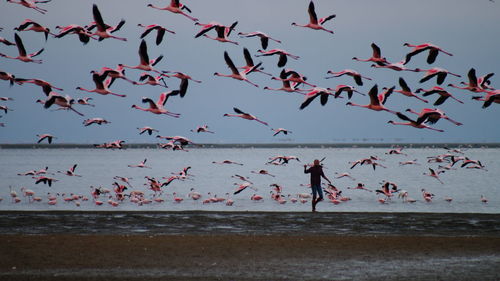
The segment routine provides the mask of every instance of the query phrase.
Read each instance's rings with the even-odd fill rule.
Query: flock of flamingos
[[[305,100],[297,107],[302,111],[317,99],[321,105],[327,104],[329,99],[346,98],[350,100],[345,105],[361,107],[369,110],[390,112],[396,121],[391,120],[387,123],[443,132],[432,126],[442,119],[446,120],[458,126],[463,125],[436,107],[446,102],[465,103],[453,95],[443,84],[449,75],[459,77],[460,75],[439,67],[419,68],[410,68],[409,64],[414,56],[426,56],[428,65],[434,64],[440,55],[453,56],[450,52],[432,43],[404,44],[410,50],[400,62],[389,62],[375,43],[371,44],[372,54],[363,58],[354,57],[353,60],[370,63],[373,68],[386,68],[397,72],[404,71],[423,73],[420,83],[435,81],[436,85],[428,89],[420,88],[412,90],[403,78],[399,78],[399,87],[380,88],[375,83],[369,91],[366,104],[358,104],[350,101],[354,94],[367,96],[350,85],[338,85],[334,88],[323,88],[308,82],[306,77],[298,71],[286,67],[288,59],[299,60],[299,56],[290,53],[283,49],[267,47],[283,43],[279,39],[273,38],[261,31],[236,33],[241,38],[254,38],[260,40],[261,48],[253,56],[247,48],[242,48],[246,65],[240,67],[235,64],[227,51],[223,53],[224,62],[229,69],[228,74],[215,72],[214,76],[236,79],[255,87],[260,86],[249,80],[249,76],[258,73],[269,76],[283,84],[281,88],[263,87],[264,90],[281,91],[303,95]],[[161,93],[157,98],[143,97],[142,102],[145,106],[133,104],[132,108],[157,115],[166,115],[177,119],[181,115],[166,108],[168,99],[182,98],[187,94],[189,82],[202,83],[185,73],[161,70],[156,67],[164,57],[150,58],[146,39],[154,36],[154,44],[160,45],[166,34],[175,32],[159,24],[139,25],[144,30],[139,35],[142,40],[138,48],[139,64],[135,65],[118,64],[115,68],[104,66],[98,71],[92,71],[91,76],[96,88],[90,89],[79,87],[75,89],[84,92],[122,97],[127,95],[113,92],[110,88],[118,80],[137,85],[150,85],[167,88],[164,78],[176,78],[180,80],[178,89]],[[27,63],[43,64],[43,49],[32,52],[32,46],[24,46],[21,34],[27,31],[40,32],[47,38],[77,37],[84,45],[94,41],[111,40],[128,41],[118,35],[125,19],[114,25],[106,21],[106,13],[102,13],[96,3],[90,9],[93,17],[84,25],[73,24],[65,26],[56,26],[57,33],[39,23],[29,19],[22,21],[12,34],[13,40],[0,37],[1,50],[0,59],[12,59]],[[108,203],[115,207],[125,200],[140,204],[166,201],[163,190],[175,180],[190,179],[189,166],[178,172],[161,180],[146,176],[146,185],[155,194],[150,198],[141,190],[125,191],[133,188],[127,177],[116,176],[112,188],[92,187],[91,200],[97,205]],[[57,93],[64,90],[40,78],[21,78],[22,74],[0,70],[0,78],[14,86],[32,84],[40,87],[45,97],[36,101],[47,109],[67,110],[83,117],[77,106],[99,106],[91,103],[92,97],[76,99]],[[240,45],[234,39],[238,22],[226,25],[216,22],[201,23],[191,15],[191,9],[178,1],[172,0],[166,7],[147,4],[147,7],[177,14],[191,20],[201,29],[193,37],[203,37],[223,43]],[[458,85],[447,83],[448,88],[456,88],[473,93],[471,98],[482,103],[483,109],[500,102],[500,91],[491,87],[492,72],[478,77],[475,68],[470,68],[467,74],[467,79]],[[438,174],[457,167],[486,170],[481,161],[463,157],[461,150],[427,159],[430,162],[443,163],[438,170],[431,169],[425,174],[441,182]],[[291,25],[334,34],[328,27],[337,16],[333,14],[318,18],[313,0],[306,8],[310,19],[305,23],[292,22]],[[230,197],[254,186],[246,176],[233,175],[241,181],[235,191],[225,197],[204,196],[192,189],[187,197],[205,203],[224,202],[228,205],[235,203]],[[379,202],[386,203],[395,193],[406,202],[415,202],[406,191],[398,189],[397,184],[387,181],[377,190],[366,189],[362,183],[352,188],[377,193]],[[408,108],[403,112],[385,107],[386,102],[391,95],[400,94],[434,106],[417,111]],[[272,199],[282,204],[288,202],[306,202],[311,195],[307,193],[285,196],[280,184],[274,184],[270,193]],[[158,144],[163,149],[185,150],[185,146],[194,144],[188,138],[181,136],[158,136],[159,140],[164,139],[169,142]],[[336,71],[329,70],[327,79],[343,76],[350,76],[358,87],[373,79],[350,69]],[[52,1],[6,0],[10,3],[18,4],[42,14],[47,13]],[[261,62],[255,64],[252,57],[269,56],[277,57],[277,66],[282,69],[278,76],[265,72]],[[51,186],[57,179],[50,177],[46,169],[19,172],[19,176],[32,176],[37,184],[43,183]],[[76,195],[48,194],[47,203],[54,206],[61,199],[77,204],[90,199],[85,195]],[[270,126],[267,122],[234,106],[234,113],[225,113],[224,117],[236,117]],[[336,186],[324,186],[329,200],[337,204],[348,200]],[[375,155],[352,162],[351,169],[359,165],[370,165],[374,168],[384,168]],[[267,164],[284,165],[298,158],[291,156],[275,156]],[[98,148],[121,149],[125,141],[117,140],[106,143],[94,145]],[[24,187],[18,190],[32,202],[44,200],[31,190]],[[15,109],[6,105],[13,97],[0,97],[0,109],[4,115]],[[108,120],[101,118],[90,118],[83,121],[84,126],[109,124]],[[138,82],[126,76],[125,69],[143,70]],[[38,134],[38,143],[46,140],[49,144],[57,137],[49,134]],[[79,177],[76,164],[67,171],[59,171],[63,175]],[[213,133],[206,124],[191,130],[197,133]],[[159,131],[150,127],[138,128],[140,134],[152,134]],[[22,202],[21,198],[15,189],[11,189],[12,202]],[[431,201],[434,194],[425,190],[421,190],[424,201]],[[275,128],[273,135],[292,133],[286,128]],[[146,159],[130,168],[148,168]],[[173,193],[172,197],[174,202],[181,202],[186,198]],[[232,165],[243,165],[230,160],[215,164]],[[399,149],[391,149],[387,154],[405,154]],[[251,173],[272,176],[265,169]],[[250,199],[257,201],[265,198],[255,193]],[[351,177],[348,173],[337,174],[336,178]],[[416,165],[415,161],[406,161],[400,165]],[[486,203],[487,199],[481,195],[481,200]],[[1,128],[9,125],[0,123]]]

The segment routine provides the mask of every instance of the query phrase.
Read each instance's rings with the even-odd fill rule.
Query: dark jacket
[[[324,175],[321,164],[317,166],[313,166],[307,169],[308,168],[304,168],[304,173],[310,173],[311,175],[310,180],[311,186],[316,185],[320,185],[321,183],[321,179],[322,175],[324,178]]]

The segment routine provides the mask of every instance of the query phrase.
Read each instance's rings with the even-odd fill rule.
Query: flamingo
[[[329,20],[334,18],[337,16],[334,14],[330,15],[326,17],[318,19],[316,14],[314,5],[313,1],[310,1],[308,8],[308,12],[310,20],[308,24],[302,25],[296,24],[295,22],[290,25],[295,26],[304,27],[316,30],[323,30],[332,34],[335,33],[331,30],[329,30],[323,27],[323,24]]]
[[[374,192],[371,190],[366,188],[365,186],[366,185],[362,183],[358,183],[356,187],[350,188],[352,187],[348,187],[348,189],[366,190],[366,191],[370,192]]]
[[[456,98],[450,93],[441,87],[437,86],[435,86],[430,89],[426,90],[421,88],[416,90],[417,93],[422,92],[424,92],[423,96],[427,96],[435,94],[438,94],[440,97],[435,101],[433,105],[437,106],[442,104],[449,98],[451,98],[463,104],[464,103],[460,100]]]
[[[35,53],[27,54],[23,43],[22,40],[16,32],[15,34],[15,40],[19,55],[16,57],[9,56],[2,53],[0,53],[0,56],[3,57],[11,59],[16,59],[25,62],[31,62],[35,63],[40,64],[44,61],[41,60],[34,60],[33,57],[35,57],[41,54],[44,50],[44,48],[43,48],[36,52]]]
[[[159,86],[163,87],[168,88],[168,87],[165,82],[163,77],[161,76],[153,76],[145,72],[146,73],[142,73],[139,79],[142,83],[138,82],[134,82],[135,85],[146,85]],[[163,82],[163,85],[159,82]],[[146,81],[144,82],[141,81]]]
[[[259,68],[262,63],[260,63],[256,65],[252,68],[248,70],[244,70],[240,72],[238,70],[232,61],[227,52],[226,50],[224,53],[224,58],[227,65],[231,70],[232,73],[228,75],[221,74],[217,72],[214,73],[215,76],[228,77],[232,78],[237,80],[244,81],[256,87],[260,87],[257,84],[253,83],[246,78],[246,75],[249,74]]]
[[[69,34],[75,34],[79,36],[79,40],[85,45],[86,44],[91,40],[89,39],[97,40],[97,38],[90,32],[84,27],[79,25],[73,24],[66,26],[56,26],[56,28],[61,30],[59,34],[55,35],[55,38],[61,38]]]
[[[37,142],[37,143],[41,143],[42,141],[46,139],[49,144],[51,144],[53,139],[54,139],[58,138],[54,136],[49,134],[37,134],[36,136],[39,138]]]
[[[379,47],[374,43],[371,43],[372,52],[372,56],[370,58],[366,59],[360,59],[356,57],[354,57],[351,59],[363,62],[373,62],[380,66],[386,65],[389,64],[385,57],[381,57],[381,51]]]
[[[391,149],[387,152],[384,154],[394,155],[392,154],[397,155],[403,155],[407,156],[408,155],[403,152],[402,151],[403,148],[401,147],[397,147],[392,149]]]
[[[266,170],[260,169],[262,170],[256,171],[251,171],[251,173],[259,174],[263,175],[267,175],[273,177],[275,177],[275,175],[271,174]]]
[[[388,63],[384,65],[372,64],[371,67],[376,68],[382,68],[391,69],[395,71],[404,71],[419,72],[421,71],[419,68],[411,69],[404,66],[404,60],[401,61],[393,63]]]
[[[3,71],[0,70],[0,79],[2,80],[9,81],[11,87],[18,78],[16,78],[13,74]]]
[[[337,175],[335,178],[337,179],[345,177],[349,178],[354,181],[356,180],[356,179],[352,177],[349,173],[346,172],[342,173],[335,172],[335,175]],[[358,185],[359,187],[359,184]]]
[[[156,31],[157,32],[156,39],[156,45],[159,45],[162,41],[166,32],[168,32],[175,35],[175,31],[170,30],[160,25],[154,24],[148,25],[138,24],[139,27],[143,27],[145,29],[143,33],[141,34],[140,38],[142,39],[152,32],[152,31]]]
[[[57,179],[52,178],[44,176],[41,176],[37,177],[31,177],[36,180],[35,183],[36,184],[42,183],[44,184],[48,184],[49,188],[51,186],[53,182],[58,181]]]
[[[110,87],[116,79],[122,79],[133,84],[137,84],[136,82],[129,79],[125,76],[125,70],[123,66],[124,65],[118,65],[115,69],[107,67],[102,67],[100,72],[93,72],[91,73],[96,73],[103,77],[110,77],[110,80],[107,86]]]
[[[211,133],[216,133],[214,132],[209,130],[207,125],[202,125],[204,126],[197,126],[197,128],[193,130],[190,130],[190,131],[198,133],[202,132]]]
[[[25,0],[21,0],[17,1],[13,0],[7,0],[7,2],[21,5],[27,8],[29,8],[33,9],[42,14],[44,14],[48,11],[45,9],[43,9],[37,6],[36,4],[43,3],[47,3],[53,1],[51,0],[42,0],[44,1],[38,0],[33,1]]]
[[[147,7],[149,7],[160,10],[165,10],[173,13],[180,14],[196,22],[199,19],[190,16],[181,10],[185,10],[191,13],[191,11],[188,7],[183,4],[178,0],[171,0],[169,6],[163,7],[163,8],[156,6],[152,4],[148,4]]]
[[[246,38],[253,37],[259,37],[261,42],[261,45],[263,50],[267,49],[269,41],[270,40],[274,41],[278,43],[281,43],[281,41],[273,38],[264,33],[260,31],[254,31],[256,32],[243,33],[245,32],[240,32],[237,34],[241,37],[248,37]]]
[[[466,87],[462,87],[452,84],[448,84],[449,87],[451,87],[459,89],[467,90],[475,93],[484,92],[485,89],[481,86],[476,75],[476,72],[474,68],[471,68],[468,73],[468,78],[469,82],[467,83],[462,82],[459,84],[464,84],[465,86]]]
[[[110,33],[112,32],[119,29],[125,22],[123,19],[118,26],[110,31],[109,26],[105,24],[100,12],[96,4],[93,5],[93,10],[92,10],[95,23],[97,30],[93,35],[95,35],[99,37],[99,41],[100,41],[107,38],[112,38],[117,39],[123,41],[127,41],[127,39],[125,38],[114,36]]]
[[[273,88],[267,87],[267,86],[262,89],[266,90],[282,91],[289,92],[297,92],[304,91],[296,88],[303,82],[293,82],[288,79],[287,78],[290,72],[285,71],[285,69],[283,69],[280,74],[280,78],[274,77],[270,78],[273,80],[278,80],[282,81],[282,85],[284,85],[280,88]],[[302,77],[297,72],[293,71],[295,73],[299,76],[294,79],[300,79],[304,81],[305,83],[305,77],[300,78]],[[291,75],[294,76],[294,74]]]
[[[107,124],[111,123],[111,122],[105,119],[101,118],[90,118],[92,119],[87,119],[83,121],[84,126],[89,126],[93,124],[101,125],[103,124]]]
[[[362,107],[376,111],[386,111],[391,113],[396,114],[396,112],[388,109],[384,106],[382,102],[377,95],[378,90],[378,86],[375,84],[371,89],[368,94],[370,98],[370,103],[366,105],[361,105],[350,102],[346,103],[347,104],[345,105]]]
[[[189,84],[189,80],[190,80],[197,83],[202,83],[202,81],[193,79],[191,76],[182,72],[176,71],[162,71],[162,76],[170,77],[174,77],[180,79],[181,81],[179,88],[179,93],[181,98],[185,96]],[[172,74],[164,74],[166,73],[174,73]]]
[[[6,115],[8,112],[9,111],[13,111],[13,110],[6,106],[2,105],[0,105],[0,110],[5,112]]]
[[[399,78],[399,82],[401,89],[402,90],[394,90],[394,92],[397,92],[409,97],[414,97],[426,103],[428,103],[428,101],[420,97],[413,93],[407,84],[405,80],[401,77]],[[418,89],[416,92],[419,93]]]
[[[45,91],[49,91],[49,93],[52,88],[59,90],[59,91],[63,91],[63,89],[54,86],[50,83],[44,80],[40,79],[33,78],[33,79],[16,78],[15,81],[17,83],[21,85],[25,83],[29,83],[42,87],[43,90]],[[45,88],[48,87],[49,89]]]
[[[2,37],[0,37],[0,43],[1,43],[7,46],[12,46],[16,45],[16,44]]]
[[[337,85],[335,89],[331,89],[335,92],[334,97],[337,98],[339,97],[342,92],[347,92],[348,98],[349,99],[351,99],[352,96],[354,92],[355,92],[364,96],[366,95],[356,90],[353,86],[340,84],[341,85]]]
[[[106,24],[105,27],[106,27],[106,31],[110,33],[110,34],[120,30],[122,28],[126,21],[123,19],[115,26],[110,26]],[[90,32],[95,28],[99,26],[97,24],[95,21],[86,26],[87,31]],[[99,41],[101,41],[105,38],[99,38]]]
[[[153,71],[158,73],[161,74],[160,72],[154,69],[154,66],[159,62],[160,62],[163,57],[163,55],[158,56],[155,60],[150,60],[148,54],[146,41],[142,40],[138,51],[140,59],[140,64],[136,66],[130,66],[122,64],[119,64],[119,66],[127,68],[135,69],[139,69],[145,71]]]
[[[225,43],[225,42],[230,43],[237,45],[239,45],[238,42],[232,41],[228,39],[229,36],[231,32],[235,27],[238,23],[237,21],[230,26],[226,26],[218,24],[212,24],[208,28],[206,24],[203,29],[197,34],[196,33],[195,38],[202,36],[206,37],[210,39]],[[212,37],[206,34],[206,33],[211,30],[214,29],[217,33],[217,37]]]
[[[270,129],[274,131],[273,137],[274,136],[275,136],[281,133],[285,134],[283,135],[288,135],[288,134],[293,132],[287,129],[281,128],[274,129],[272,128]]]
[[[262,196],[257,194],[253,194],[250,199],[253,201],[259,201],[263,200],[263,197]]]
[[[308,78],[294,70],[290,69],[283,69],[280,74],[279,78],[275,77],[272,77],[271,80],[279,80],[284,82],[286,81],[295,83],[297,83],[293,85],[293,88],[295,88],[300,84],[304,84],[308,85],[312,87],[316,87],[317,86],[306,82],[307,79]],[[297,90],[295,91],[299,91],[301,90]]]
[[[79,99],[77,101],[78,104],[83,105],[87,105],[92,107],[96,107],[95,106],[94,104],[90,104],[89,101],[89,100],[93,100],[91,99],[93,98],[87,97]]]
[[[405,125],[420,129],[424,128],[440,132],[444,132],[444,130],[437,129],[421,123],[418,123],[418,122],[411,119],[405,115],[399,112],[396,113],[396,114],[399,118],[409,122],[403,123],[405,122],[400,122],[388,121],[388,123],[395,125]],[[422,122],[424,121],[422,120],[421,120]]]
[[[74,164],[71,168],[64,172],[60,171],[56,171],[59,173],[60,173],[64,174],[68,176],[72,176],[81,177],[81,175],[75,174],[75,170],[77,166],[77,164]]]
[[[150,135],[152,135],[153,132],[159,132],[159,131],[151,127],[147,126],[146,127],[138,128],[137,128],[140,132],[139,134],[141,135],[145,133],[146,132]]]
[[[330,88],[324,89],[326,88],[321,88],[315,87],[317,88],[314,88],[309,92],[305,94],[305,98],[303,102],[300,106],[299,109],[301,110],[308,106],[313,100],[319,96],[320,96],[320,103],[323,107],[328,101],[329,94],[330,95],[332,95],[331,90]]]
[[[442,184],[444,184],[439,177],[439,174],[446,172],[444,170],[440,170],[436,171],[431,168],[427,168],[429,169],[429,173],[423,173],[423,175],[426,175],[432,177],[436,179]]]
[[[492,103],[496,103],[500,104],[500,90],[496,90],[492,91],[488,91],[486,93],[488,94],[484,97],[477,96],[473,97],[472,98],[472,99],[480,101],[484,101],[482,108],[486,108],[490,106]]]
[[[171,140],[175,143],[178,143],[182,145],[182,146],[190,144],[195,144],[191,140],[185,137],[181,136],[162,136],[158,135],[157,138],[162,138],[167,140]]]
[[[284,164],[288,164],[290,160],[295,160],[299,162],[300,162],[300,159],[296,156],[288,156],[280,155],[273,157],[269,158],[270,161],[266,163],[271,163],[277,161],[280,163]]]
[[[279,55],[278,66],[279,67],[283,67],[286,65],[288,56],[296,60],[300,58],[299,56],[293,55],[284,50],[280,49],[273,49],[268,51],[258,50],[257,52],[261,53],[261,55],[256,55],[256,57],[264,56]]]
[[[86,89],[82,87],[78,87],[75,89],[91,93],[97,93],[103,95],[107,95],[109,94],[120,97],[126,97],[126,95],[122,94],[118,94],[110,91],[108,88],[111,82],[111,79],[106,79],[107,75],[106,73],[100,75],[94,71],[92,71],[92,77],[93,81],[95,84],[95,89],[89,90],[91,89]]]
[[[429,53],[427,59],[427,63],[430,64],[434,63],[439,53],[440,52],[441,52],[450,56],[454,56],[450,53],[445,51],[441,48],[435,45],[430,43],[426,43],[418,45],[414,45],[409,43],[404,43],[403,45],[408,47],[412,47],[413,48],[411,52],[406,55],[404,64],[408,63],[412,57],[424,51],[429,50]]]
[[[29,30],[37,32],[43,32],[45,35],[45,39],[47,40],[49,34],[56,36],[54,35],[56,34],[51,33],[49,28],[45,27],[30,19],[27,19],[23,21],[18,27],[14,28],[14,30],[21,31],[29,31]]]
[[[172,91],[168,93],[165,92],[160,94],[159,99],[155,102],[150,98],[145,97],[141,98],[143,103],[148,103],[150,107],[146,108],[143,108],[139,106],[135,105],[132,105],[132,108],[138,109],[144,111],[150,112],[154,114],[163,114],[176,118],[177,118],[181,115],[178,113],[174,113],[167,110],[164,106],[169,96],[170,95],[174,94],[179,91]]]
[[[243,165],[244,164],[240,163],[230,160],[224,160],[220,162],[212,161],[213,164],[231,164],[243,166]]]
[[[233,192],[233,195],[235,195],[241,192],[246,189],[246,188],[251,187],[251,183],[247,182],[243,182],[245,183],[240,184],[237,189],[237,190]]]
[[[140,164],[134,165],[128,165],[128,167],[130,167],[135,168],[133,167],[142,168],[147,168],[151,169],[151,167],[145,165],[145,164],[147,160],[148,159],[144,159],[144,160],[139,163]]]
[[[448,71],[448,70],[442,68],[436,67],[426,70],[419,70],[421,71],[425,71],[424,77],[420,80],[420,84],[434,77],[437,77],[437,84],[440,85],[443,83],[448,74],[458,77],[461,77],[461,75],[456,74]]]
[[[331,70],[328,71],[327,74],[332,74],[333,76],[324,78],[329,79],[335,77],[339,77],[345,75],[353,77],[354,80],[358,86],[362,86],[363,84],[362,78],[363,79],[372,80],[371,78],[363,76],[361,74],[354,70],[348,69],[346,69],[339,72],[334,72]]]
[[[458,126],[462,125],[462,123],[456,121],[448,117],[442,110],[437,109],[423,108],[420,113],[416,112],[411,109],[408,109],[405,111],[418,115],[417,123],[421,123],[423,122],[427,123],[434,124],[441,119],[441,118],[449,121],[454,124]]]
[[[187,197],[193,199],[193,200],[197,200],[201,198],[203,196],[198,192],[193,189],[195,188],[191,188],[189,194],[188,192]]]
[[[247,64],[239,69],[243,69],[247,71],[248,71],[256,66],[255,65],[252,58],[250,53],[247,48],[244,48],[243,52],[246,63]],[[259,72],[269,76],[272,76],[272,74],[262,71],[265,68],[258,68],[253,71],[258,72]]]
[[[234,112],[238,113],[236,114],[225,114],[222,116],[229,117],[237,117],[242,118],[248,120],[254,120],[258,122],[267,126],[269,124],[248,113],[246,113],[235,107],[233,107]]]
[[[243,181],[248,182],[251,184],[253,184],[248,178],[237,174],[234,175],[230,177],[235,178],[237,178]]]

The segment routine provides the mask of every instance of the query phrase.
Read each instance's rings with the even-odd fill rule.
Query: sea
[[[186,147],[187,151],[173,151],[153,147],[118,149],[101,149],[86,147],[70,147],[58,148],[42,147],[0,148],[0,234],[102,233],[115,234],[195,234],[199,233],[270,234],[403,235],[458,236],[490,235],[500,235],[500,148],[472,146],[453,148],[438,145],[413,147],[404,147],[401,154],[390,154],[391,147],[306,146],[293,147]],[[317,205],[318,213],[311,213],[309,175],[304,173],[304,165],[312,163],[315,158],[321,160],[325,173],[346,200],[333,202],[327,198]],[[461,167],[462,160],[447,169],[441,168],[450,165],[446,160],[436,163],[434,159],[451,154],[457,159],[461,157],[480,161],[482,168]],[[115,196],[113,182],[128,186],[124,193],[142,192],[146,201],[138,203],[127,197],[120,201]],[[164,182],[189,167],[187,176],[176,179],[156,193],[150,189],[147,177]],[[32,170],[46,169],[49,177],[56,179],[51,186],[37,182],[31,175],[21,175]],[[396,184],[399,191],[389,198],[376,192],[387,181]],[[275,156],[294,156],[299,159],[283,164],[269,162]],[[376,156],[378,165],[352,165],[356,160]],[[239,194],[233,194],[243,182],[237,175],[246,177],[252,184]],[[96,188],[107,191],[95,200],[90,193]],[[273,199],[275,184],[281,186],[280,201]],[[33,191],[40,201],[34,201],[22,192],[27,189]],[[426,175],[431,170],[444,170],[437,179]],[[430,202],[423,199],[422,188],[434,195]],[[64,173],[76,163],[75,176],[69,176]],[[202,198],[194,200],[187,195],[194,191],[200,193]],[[397,195],[404,192],[415,202],[407,202]],[[130,186],[113,177],[130,177]],[[56,196],[57,204],[49,204],[48,196]],[[351,189],[362,182],[367,190]],[[146,168],[129,167],[145,161]],[[211,198],[225,198],[220,202],[205,202]],[[251,200],[252,195],[260,195],[263,199],[259,201]],[[10,193],[16,191],[18,200],[14,200]],[[69,202],[63,198],[76,197]],[[225,204],[231,198],[233,205]],[[338,177],[346,172],[350,176]],[[104,203],[97,206],[96,200]]]

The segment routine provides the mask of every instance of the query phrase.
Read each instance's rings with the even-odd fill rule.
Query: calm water
[[[324,201],[319,204],[318,209],[323,212],[422,212],[445,213],[500,213],[500,190],[498,180],[500,172],[500,149],[463,149],[463,156],[479,160],[488,170],[467,169],[455,164],[456,170],[451,170],[439,175],[444,184],[424,174],[430,167],[437,170],[438,163],[427,163],[427,158],[448,152],[444,149],[415,148],[402,150],[408,155],[387,155],[387,148],[285,148],[233,148],[223,149],[197,148],[188,152],[151,149],[104,150],[94,149],[0,149],[0,195],[3,199],[0,203],[0,210],[56,210],[101,211],[255,211],[301,212],[310,210],[310,204],[292,203],[289,199],[300,193],[309,193],[311,189],[300,185],[309,183],[308,175],[303,174],[303,163],[310,163],[313,159],[326,157],[323,162],[326,174],[343,193],[352,200],[337,205]],[[106,195],[99,198],[106,203],[98,207],[92,200],[86,201],[79,200],[80,207],[73,202],[64,202],[63,198],[73,193],[91,198],[91,186],[101,186],[112,191],[113,176],[130,176],[132,187],[125,191],[137,190],[145,192],[146,197],[153,199],[153,192],[145,185],[147,176],[159,179],[180,171],[187,166],[193,167],[188,172],[194,176],[184,181],[176,180],[166,187],[160,196],[165,202],[139,205],[125,200],[115,207],[108,204]],[[347,189],[362,181],[371,190],[379,189],[383,180],[394,182],[418,202],[405,204],[395,196],[388,204],[380,204],[375,192]],[[201,204],[203,199],[209,198],[208,193],[224,198],[238,188],[234,183],[242,181],[230,177],[236,174],[246,176],[253,182],[253,189],[248,188],[237,195],[231,195],[235,205],[229,207],[222,203]],[[48,176],[58,179],[52,186],[37,184],[31,176],[19,176],[18,173],[45,168],[56,174]],[[358,166],[350,170],[349,162],[374,155],[383,159],[380,163],[387,167],[373,170],[371,166]],[[302,162],[291,161],[286,166],[266,165],[268,158],[279,155],[296,155]],[[281,184],[287,204],[280,204],[270,198],[273,183]],[[30,203],[28,199],[21,195],[21,187],[26,187],[34,191],[43,201]],[[79,164],[75,172],[83,177],[71,177],[56,172],[68,170],[74,164]],[[422,200],[421,191],[422,187],[436,195],[432,203]],[[59,194],[58,204],[52,206],[47,203],[47,193]],[[202,194],[202,198],[196,201],[186,198],[191,188]],[[20,195],[21,202],[13,203],[9,194],[9,185]],[[150,168],[129,168],[129,164],[137,164],[145,158]],[[334,179],[336,173],[349,172],[356,180],[346,178]],[[415,159],[421,164],[400,166],[399,162]],[[254,194],[262,195],[265,199],[258,203],[249,199]],[[267,170],[276,177],[251,173],[262,169]],[[224,160],[230,160],[243,164],[213,164]],[[173,192],[185,200],[180,203],[174,203]],[[481,202],[480,195],[486,196],[490,201],[486,204]],[[444,201],[444,197],[453,197],[452,203]]]

